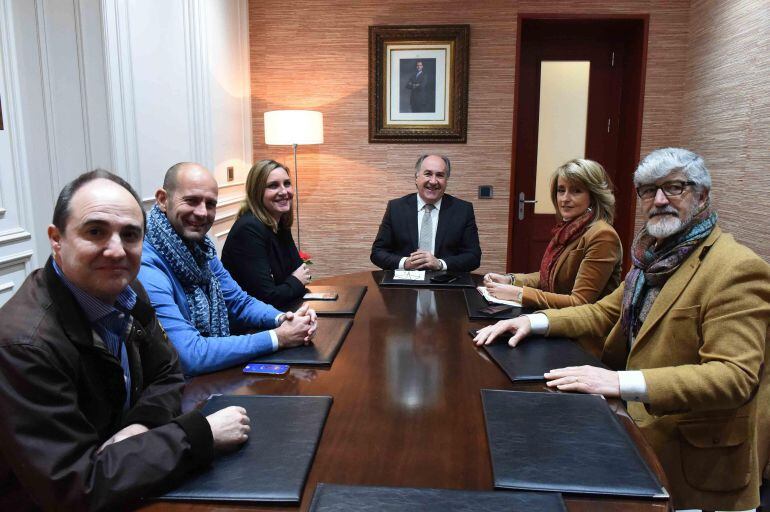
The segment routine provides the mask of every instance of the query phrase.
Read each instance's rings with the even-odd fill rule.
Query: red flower
[[[305,264],[312,264],[311,260],[312,256],[311,255],[307,253],[302,251],[298,251],[299,253],[300,258],[302,259]]]

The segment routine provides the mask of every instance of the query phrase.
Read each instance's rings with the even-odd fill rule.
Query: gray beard
[[[693,209],[690,209],[687,213],[685,219],[681,219],[677,216],[672,216],[670,215],[657,217],[655,223],[651,222],[653,218],[649,219],[646,225],[647,232],[652,236],[660,240],[667,238],[679,232],[690,223],[693,217]]]

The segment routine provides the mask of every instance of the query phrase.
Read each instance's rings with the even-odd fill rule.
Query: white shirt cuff
[[[548,319],[546,315],[542,313],[535,313],[524,315],[530,320],[531,326],[531,334],[543,335],[547,333],[549,327],[549,323]]]
[[[641,371],[618,371],[620,394],[621,398],[626,401],[649,402],[649,398],[645,379]]]
[[[402,257],[399,263],[398,269],[400,270],[404,270],[405,268],[404,266],[407,259],[407,257]]]
[[[447,266],[446,262],[442,259],[438,259],[441,265],[441,269],[439,269],[443,271],[447,270]]]
[[[279,344],[277,335],[274,329],[268,331],[271,338],[273,351],[276,352],[279,348]]]

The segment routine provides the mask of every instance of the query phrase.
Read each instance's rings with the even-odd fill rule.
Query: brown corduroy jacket
[[[657,297],[630,350],[620,322],[623,286],[595,304],[544,312],[549,320],[549,336],[606,337],[601,360],[613,369],[642,370],[646,383],[650,403],[629,402],[628,411],[656,453],[666,473],[675,508],[700,508],[712,510],[744,510],[758,506],[761,471],[768,463],[768,437],[770,433],[770,383],[767,365],[770,318],[770,265],[717,227],[668,280]]]
[[[603,220],[599,220],[590,226],[582,236],[568,245],[557,260],[554,282],[554,292],[541,291],[540,275],[538,271],[528,274],[517,274],[514,284],[523,287],[522,306],[529,308],[541,309],[550,308],[561,308],[594,302],[612,292],[620,284],[622,252],[620,240],[614,228]]]

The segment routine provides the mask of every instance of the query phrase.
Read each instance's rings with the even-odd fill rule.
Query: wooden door
[[[519,24],[520,38],[517,73],[516,110],[510,213],[511,234],[509,238],[508,271],[529,272],[537,270],[556,221],[549,197],[540,196],[538,206],[533,203],[537,180],[547,189],[548,177],[564,161],[577,157],[595,160],[603,165],[614,183],[617,203],[615,224],[627,254],[632,235],[635,201],[631,176],[639,156],[639,138],[641,130],[641,79],[643,72],[644,20],[538,19],[522,19]],[[548,167],[537,174],[538,158],[547,160],[548,151],[541,147],[538,157],[539,143],[546,139],[541,129],[541,115],[553,115],[548,106],[542,74],[562,63],[577,63],[587,78],[587,88],[582,98],[584,116],[571,131],[584,129],[584,146]],[[566,79],[562,84],[566,95],[573,84]],[[549,85],[550,95],[554,95],[554,85]],[[539,214],[536,210],[551,210]]]

